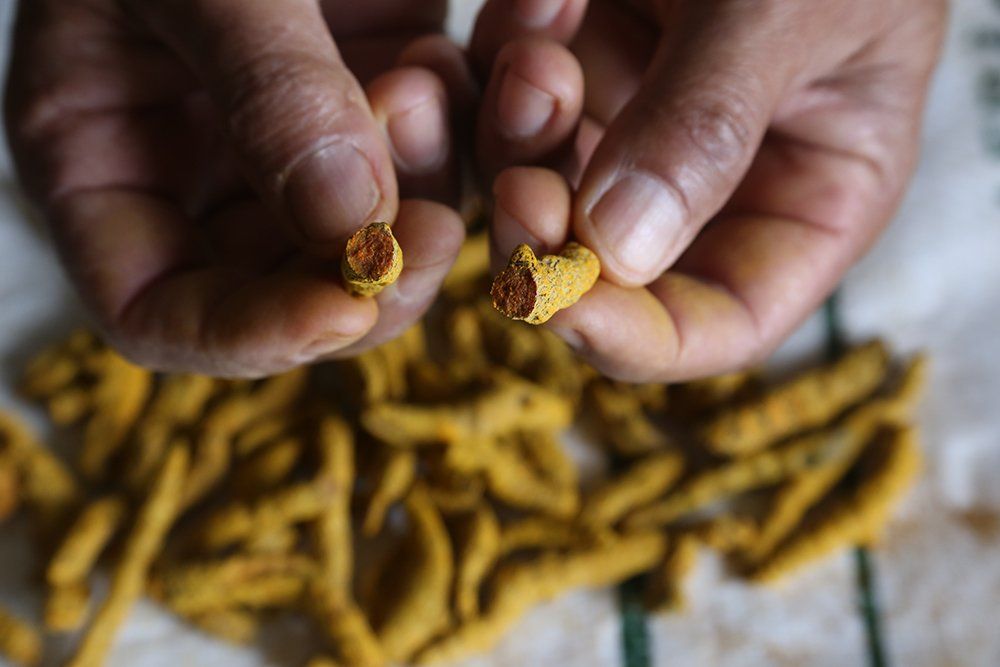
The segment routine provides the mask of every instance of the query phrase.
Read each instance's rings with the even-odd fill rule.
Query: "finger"
[[[440,286],[456,258],[464,239],[465,227],[457,213],[450,208],[433,202],[417,200],[403,200],[393,232],[403,250],[404,268],[399,280],[378,295],[379,317],[377,324],[364,338],[348,348],[336,352],[334,357],[348,356],[395,338],[420,319],[436,298]]]
[[[629,309],[616,306],[627,300],[586,298],[552,320],[569,340],[576,340],[589,360],[601,370],[622,378],[672,381],[699,377],[744,367],[762,360],[796,327],[810,315],[835,288],[849,266],[871,245],[892,211],[899,193],[890,190],[868,160],[804,145],[783,145],[770,138],[735,197],[738,205],[703,230],[674,266],[647,288],[656,301]],[[640,330],[643,324],[665,316],[667,320],[657,338],[632,337],[630,331],[611,328],[603,320],[625,320]],[[652,348],[658,353],[655,363],[646,356]]]
[[[300,257],[265,275],[208,264],[190,222],[175,206],[155,196],[132,191],[109,189],[74,193],[61,199],[53,211],[55,240],[73,281],[113,342],[132,359],[159,370],[188,371],[227,376],[255,376],[279,372],[345,347],[363,336],[375,323],[378,308],[373,301],[351,298],[342,287],[335,263]]]
[[[773,63],[770,31],[744,28],[727,15],[720,17],[707,13],[722,24],[700,17],[683,38],[657,55],[641,89],[608,128],[583,177],[574,209],[574,230],[579,239],[599,254],[605,278],[626,286],[647,285],[673,263],[707,221],[723,206],[748,168],[791,76],[788,62]]]
[[[447,202],[454,199],[456,186],[455,163],[452,158],[449,125],[448,101],[444,85],[432,71],[416,67],[401,67],[382,74],[367,87],[367,94],[376,119],[382,128],[393,155],[400,191],[403,197],[419,195],[428,199]]]
[[[549,39],[566,45],[576,32],[587,9],[587,0],[489,0],[482,8],[477,18],[470,44],[470,52],[478,70],[483,75],[491,71],[495,58],[504,45],[513,40],[530,36]]]
[[[485,92],[477,127],[477,147],[478,161],[487,179],[505,167],[517,164],[544,163],[557,160],[569,153],[582,108],[583,90],[583,77],[577,61],[567,49],[553,42],[535,39],[524,39],[509,44],[503,48],[498,56]]]
[[[654,55],[660,30],[654,22],[641,20],[633,13],[613,4],[596,1],[590,5],[581,27],[569,46],[581,65],[586,80],[584,110],[587,115],[605,125],[609,124],[640,88],[643,76]]]
[[[480,92],[478,84],[462,49],[445,35],[436,34],[421,37],[409,43],[399,55],[396,65],[422,67],[434,72],[443,83],[448,95],[449,103],[456,112],[468,112],[479,100]],[[454,120],[461,121],[460,115]]]
[[[566,242],[569,231],[569,218],[571,207],[571,194],[565,179],[556,172],[544,168],[522,167],[512,167],[500,173],[493,184],[494,201],[493,220],[491,227],[491,263],[496,270],[503,266],[515,248],[522,243],[529,245],[537,253],[550,253],[558,251]]]
[[[228,124],[230,135],[242,158],[247,177],[264,199],[283,217],[291,234],[314,252],[335,253],[338,240],[372,219],[394,219],[397,199],[391,159],[359,84],[344,65],[315,3],[286,0],[211,0],[156,3],[127,0],[126,5],[190,65],[204,80]]]

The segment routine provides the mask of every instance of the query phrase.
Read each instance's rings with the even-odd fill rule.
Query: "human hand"
[[[19,175],[32,200],[42,209],[70,277],[112,342],[131,358],[156,368],[238,376],[271,373],[331,355],[350,353],[393,337],[421,315],[433,298],[461,242],[464,228],[453,210],[432,201],[398,200],[416,194],[449,203],[455,199],[455,163],[449,145],[449,97],[461,72],[461,55],[439,35],[447,3],[398,0],[300,2],[281,0],[26,0],[20,3],[7,95],[6,124]],[[346,236],[372,220],[390,220],[405,254],[405,270],[398,283],[373,301],[349,297],[338,279],[338,258]]]
[[[895,210],[916,162],[924,101],[944,30],[946,3],[942,0],[717,0],[657,0],[626,2],[571,0],[490,0],[481,13],[471,49],[481,72],[490,76],[478,124],[479,162],[488,175],[496,174],[493,238],[497,260],[523,241],[546,252],[560,248],[571,235],[595,251],[602,261],[602,279],[578,304],[554,317],[550,325],[607,374],[630,380],[679,380],[724,371],[760,360],[814,310],[873,242]],[[538,163],[559,171],[515,166]]]

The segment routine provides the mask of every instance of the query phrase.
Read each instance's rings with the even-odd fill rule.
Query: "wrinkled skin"
[[[595,289],[548,324],[606,373],[632,380],[680,380],[748,364],[763,357],[815,308],[875,239],[896,208],[916,160],[923,104],[944,29],[944,0],[722,0],[708,4],[699,0],[489,0],[480,15],[467,59],[440,35],[443,2],[254,0],[34,0],[21,3],[7,109],[8,128],[21,180],[45,213],[68,271],[106,332],[129,356],[158,367],[251,376],[363,348],[393,337],[428,306],[463,236],[456,214],[456,133],[474,127],[479,172],[496,197],[492,232],[497,262],[522,241],[549,252],[574,237],[598,252],[604,271]],[[349,298],[335,277],[335,258],[349,232],[374,219],[392,220],[407,261],[401,282],[372,301]]]

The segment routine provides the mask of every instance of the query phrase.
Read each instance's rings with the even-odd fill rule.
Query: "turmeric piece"
[[[686,604],[683,588],[684,579],[690,574],[697,562],[699,541],[696,536],[688,533],[681,533],[669,544],[666,556],[661,564],[653,572],[646,590],[645,601],[648,609],[658,612],[674,612],[683,610]]]
[[[233,468],[230,479],[230,487],[237,496],[246,496],[273,488],[285,481],[299,463],[304,449],[304,443],[299,437],[287,436],[269,444],[242,461]]]
[[[458,514],[473,511],[481,502],[485,493],[485,483],[481,475],[466,475],[458,474],[451,470],[439,470],[431,473],[427,488],[428,494],[436,507],[444,514]]]
[[[361,425],[371,434],[385,443],[398,447],[410,447],[428,444],[442,444],[459,443],[479,438],[493,438],[520,430],[556,430],[569,426],[573,416],[573,406],[562,397],[508,374],[497,374],[490,387],[473,398],[454,403],[428,406],[388,403],[370,407],[361,414]]]
[[[895,428],[884,433],[863,456],[860,463],[863,474],[857,485],[842,496],[835,496],[819,507],[812,519],[808,518],[799,531],[793,534],[766,558],[764,562],[750,572],[751,579],[760,582],[770,582],[787,575],[809,562],[823,557],[842,547],[868,540],[884,526],[892,511],[921,472],[922,455],[915,431],[911,428]]]
[[[70,632],[78,630],[84,623],[90,607],[90,589],[86,582],[79,582],[66,585],[55,586],[50,588],[45,599],[44,616],[44,624],[46,629],[51,632]]]
[[[374,222],[354,233],[348,240],[341,264],[341,271],[349,292],[356,296],[370,297],[376,295],[399,278],[403,268],[402,250],[392,233],[390,226],[384,222]]]
[[[92,389],[79,386],[69,386],[55,392],[48,400],[47,407],[49,417],[56,426],[69,426],[78,422],[94,410],[94,397]]]
[[[351,498],[355,478],[354,455],[354,438],[348,424],[340,418],[328,417],[321,422],[318,429],[318,445],[320,457],[320,466],[315,483],[328,489],[325,502],[315,522],[315,534],[318,556],[319,578],[327,594],[333,598],[346,600],[350,597],[353,574],[353,540],[351,526]]]
[[[288,606],[298,601],[304,592],[306,585],[316,574],[316,563],[311,559],[300,555],[274,554],[241,554],[218,560],[178,564],[161,573],[155,587],[164,604],[179,614],[189,617],[240,607],[260,608]]]
[[[763,488],[789,478],[805,469],[821,465],[837,454],[852,440],[849,429],[863,426],[848,421],[843,428],[803,436],[779,448],[764,450],[701,472],[689,478],[661,500],[632,512],[625,521],[625,527],[632,529],[666,525],[687,514],[692,513],[713,503],[750,490]]]
[[[113,573],[109,592],[71,660],[67,663],[69,667],[95,667],[102,664],[118,630],[132,605],[144,593],[148,571],[153,559],[159,551],[168,531],[174,522],[179,508],[180,497],[188,462],[188,452],[182,448],[173,448],[168,454],[152,485],[148,496],[139,509],[118,564]]]
[[[745,549],[756,539],[758,532],[756,525],[750,517],[726,513],[718,515],[706,520],[681,526],[676,532],[682,535],[688,535],[707,547],[723,554],[727,554],[738,549]]]
[[[30,625],[4,609],[0,608],[0,654],[19,665],[30,666],[36,665],[40,662],[42,655],[42,639],[40,633]]]
[[[487,504],[481,504],[465,521],[462,532],[463,538],[457,550],[457,568],[455,586],[455,610],[460,621],[468,621],[479,614],[479,598],[481,584],[499,556],[500,538],[500,525],[495,513]]]
[[[534,431],[520,434],[518,440],[521,450],[526,458],[545,480],[557,487],[569,487],[576,488],[579,482],[577,467],[568,455],[560,439],[551,431]]]
[[[594,588],[618,583],[650,568],[663,558],[667,539],[658,532],[642,532],[625,535],[605,544],[567,553],[547,552],[532,560],[506,564],[495,576],[493,597],[484,613],[478,618],[458,626],[453,632],[433,642],[417,655],[417,664],[452,661],[471,654],[488,650],[530,608],[576,588]]]
[[[504,524],[501,528],[498,559],[518,551],[544,549],[560,549],[583,546],[588,542],[588,537],[584,535],[578,526],[569,522],[542,515],[530,515]]]
[[[562,487],[553,485],[529,465],[519,453],[514,442],[496,442],[488,456],[487,463],[483,471],[488,490],[497,499],[512,507],[528,510],[538,511],[555,517],[568,518],[578,511],[580,503],[579,493],[577,487]]]
[[[83,475],[90,479],[100,479],[106,477],[108,461],[125,443],[131,429],[136,422],[150,392],[153,377],[150,372],[129,362],[110,349],[104,349],[94,361],[99,367],[97,383],[94,388],[92,398],[94,412],[85,426],[79,460],[79,468]]]
[[[188,508],[198,502],[222,480],[228,470],[232,456],[233,441],[237,433],[259,419],[266,419],[292,406],[298,399],[305,388],[308,380],[308,371],[303,367],[262,380],[250,390],[239,386],[226,398],[212,408],[204,418],[201,431],[196,440],[190,473],[184,490],[183,507]]]
[[[46,580],[50,586],[57,587],[83,583],[91,572],[100,554],[110,541],[126,517],[127,507],[125,500],[119,496],[109,496],[92,502],[83,508],[76,520],[51,558],[46,573]]]
[[[252,612],[240,609],[223,609],[187,618],[193,625],[205,633],[235,645],[243,645],[248,644],[256,638],[260,625],[260,620],[258,615]]]
[[[592,251],[576,243],[568,243],[559,255],[546,255],[539,260],[528,245],[521,244],[513,251],[507,267],[496,276],[490,291],[494,307],[507,317],[537,325],[546,322],[558,311],[572,306],[594,285],[600,273],[600,261]]]
[[[0,411],[0,446],[12,457],[20,471],[19,485],[22,502],[32,514],[33,521],[45,534],[59,529],[78,504],[81,493],[76,480],[61,460],[46,447],[39,443],[22,422],[10,414]]]
[[[637,461],[618,476],[606,482],[587,498],[580,513],[581,524],[596,528],[610,526],[635,509],[651,502],[665,493],[680,476],[684,468],[683,458],[678,453],[661,453]]]
[[[7,450],[0,450],[0,524],[15,514],[20,504],[21,498],[21,490],[20,475],[16,459],[13,453]]]
[[[168,375],[160,383],[136,426],[130,458],[124,472],[128,486],[133,489],[143,489],[162,462],[163,457],[178,429],[188,428],[201,416],[205,406],[217,388],[216,381],[208,377],[190,374]]]
[[[670,448],[671,440],[664,431],[654,423],[645,412],[640,395],[629,387],[601,380],[590,383],[588,390],[588,405],[593,411],[593,417],[597,423],[600,437],[613,453],[624,458],[634,458]]]
[[[312,601],[311,608],[322,629],[337,652],[348,665],[356,665],[366,667],[379,667],[387,662],[378,640],[366,616],[352,600],[336,600],[323,593]]]
[[[39,399],[50,397],[59,390],[72,384],[81,372],[81,359],[96,348],[96,338],[87,330],[77,330],[67,340],[46,348],[29,362],[21,378],[20,391],[26,398]]]
[[[823,425],[852,405],[871,395],[885,379],[889,368],[888,351],[879,340],[850,350],[834,363],[804,373],[793,379],[766,391],[760,396],[723,410],[708,422],[702,430],[702,437],[711,451],[721,455],[744,455],[758,451],[777,441],[801,431]]]
[[[264,495],[250,503],[234,502],[217,509],[203,520],[191,538],[191,542],[199,551],[212,552],[220,550],[248,539],[258,532],[271,530],[292,524],[315,520],[323,510],[331,489],[311,482],[301,482],[282,487]]]
[[[408,517],[412,521],[407,559],[409,563],[409,575],[386,610],[376,633],[386,655],[392,661],[405,662],[419,648],[445,628],[449,624],[450,594],[454,569],[451,545],[444,523],[424,488],[418,485],[411,490],[405,501]]]
[[[373,537],[381,531],[389,508],[404,497],[411,486],[416,476],[416,456],[413,451],[394,449],[381,452],[377,470],[375,474],[375,488],[369,500],[362,523],[362,534],[367,537]]]

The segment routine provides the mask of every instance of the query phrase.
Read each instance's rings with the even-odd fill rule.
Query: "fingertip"
[[[553,144],[564,141],[579,119],[583,102],[583,73],[575,57],[564,47],[554,42],[536,38],[527,38],[506,44],[498,55],[486,96],[487,116],[484,121],[503,143],[521,144],[530,142],[533,155],[551,149]]]
[[[492,245],[496,260],[504,262],[516,246],[522,243],[528,244],[537,252],[549,253],[557,251],[565,244],[569,231],[569,218],[571,195],[568,185],[563,177],[552,170],[535,167],[511,167],[500,173],[494,181],[494,214],[491,229]]]
[[[375,117],[383,128],[389,141],[398,171],[413,175],[423,175],[440,169],[449,156],[450,138],[448,127],[448,100],[444,85],[434,73],[424,68],[407,66],[391,70],[372,81],[367,88],[367,94]]]
[[[611,378],[632,382],[664,381],[669,379],[679,347],[676,327],[661,303],[647,289],[621,287],[602,279],[573,306],[556,314],[546,325],[570,345],[597,370]]]
[[[400,207],[400,214],[392,230],[403,251],[404,268],[399,280],[376,297],[379,309],[378,321],[360,342],[338,352],[338,356],[356,353],[395,338],[420,318],[432,304],[443,281],[458,254],[465,237],[465,226],[458,214],[449,207],[431,201],[417,200],[403,200]]]

